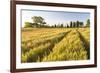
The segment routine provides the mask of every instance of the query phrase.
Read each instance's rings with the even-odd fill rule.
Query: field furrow
[[[43,60],[44,61],[57,61],[72,60],[86,60],[87,58],[87,51],[85,50],[85,46],[83,41],[81,40],[80,35],[76,30],[71,31],[68,35],[66,35],[64,39],[57,44],[55,46],[53,49],[53,50],[49,55],[44,57]]]
[[[89,29],[88,31],[86,30],[81,31],[83,30],[79,31],[81,30],[77,30],[77,31],[79,34],[81,39],[84,43],[85,48],[87,51],[88,55],[88,59],[90,59],[90,41],[89,37],[90,37],[89,33]],[[86,36],[87,35],[89,36]]]
[[[39,40],[38,39],[36,43],[36,41],[31,42],[30,47],[28,46],[26,46],[28,48],[25,48],[25,46],[26,45],[22,46],[22,62],[34,62],[39,61],[40,62],[43,57],[48,55],[52,50],[52,49],[54,46],[56,44],[62,40],[70,31],[66,31],[68,32],[64,32],[57,34],[57,35],[52,37]],[[25,43],[25,42],[24,41],[24,43]]]
[[[21,51],[21,61],[22,63],[33,62],[42,62],[57,61],[61,61],[78,60],[86,60],[90,58],[90,52],[89,54],[90,48],[90,36],[89,32],[90,34],[89,28],[66,28],[68,29],[64,28],[63,29],[61,28],[54,28],[56,29],[52,28],[53,29],[47,28],[40,28],[42,29],[35,28],[37,29],[33,28],[35,29],[22,29],[22,34]]]

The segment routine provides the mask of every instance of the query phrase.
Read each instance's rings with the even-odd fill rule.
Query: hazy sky
[[[78,20],[83,22],[86,23],[86,20],[89,19],[90,19],[90,13],[88,13],[80,12],[82,13],[78,12],[69,12],[65,11],[67,12],[63,11],[44,11],[40,10],[42,11],[38,10],[22,10],[22,27],[23,27],[25,22],[32,22],[32,21],[31,17],[34,16],[42,16],[45,20],[46,23],[50,25],[58,24],[61,23],[65,24],[69,22],[70,21],[77,21]]]

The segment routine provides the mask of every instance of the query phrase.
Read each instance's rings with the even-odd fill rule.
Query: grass
[[[22,34],[21,51],[21,61],[22,63],[33,62],[41,62],[56,61],[60,61],[77,60],[84,60],[89,59],[88,56],[89,58],[89,54],[90,34],[89,36],[90,31],[89,28],[22,28]]]

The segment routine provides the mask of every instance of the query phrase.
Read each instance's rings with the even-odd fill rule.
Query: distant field
[[[33,62],[41,62],[56,61],[60,61],[77,60],[86,60],[90,58],[90,52],[89,54],[90,48],[90,29],[88,28],[22,28],[22,33],[21,50],[21,61],[22,63]]]

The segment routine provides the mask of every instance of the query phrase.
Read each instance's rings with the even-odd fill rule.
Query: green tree
[[[56,27],[56,24],[53,26]]]
[[[79,27],[79,21],[76,21],[76,27]]]
[[[70,27],[72,27],[72,23],[73,24],[71,20],[70,25]]]
[[[73,23],[73,27],[76,27],[76,23],[74,21]]]
[[[90,27],[90,19],[88,19],[86,25],[88,27]]]
[[[67,23],[67,28],[69,28],[69,25]]]
[[[62,28],[63,26],[63,22],[60,27]]]
[[[83,22],[80,22],[80,27],[83,27],[84,23],[83,25]]]
[[[47,23],[45,22],[43,17],[39,16],[34,16],[32,17],[33,23],[39,24],[41,28],[42,24],[44,27],[44,23],[45,24]]]

